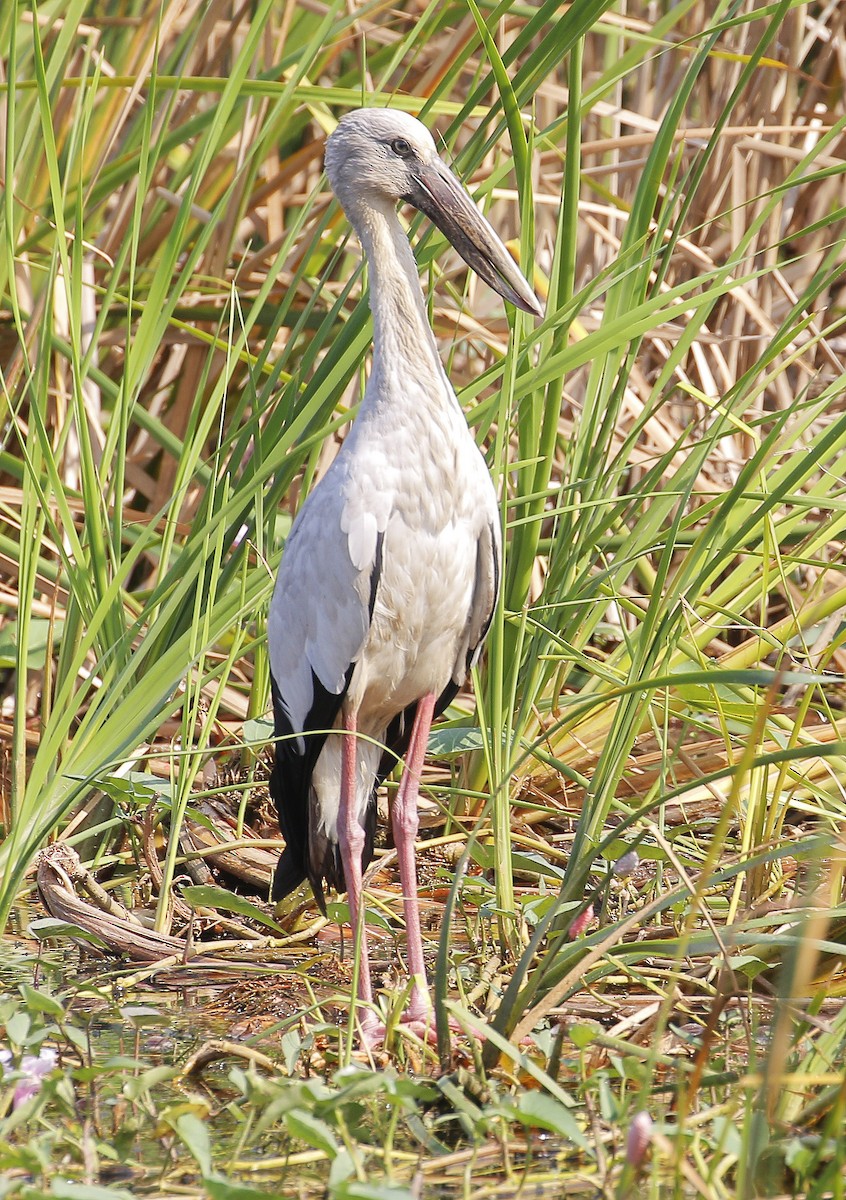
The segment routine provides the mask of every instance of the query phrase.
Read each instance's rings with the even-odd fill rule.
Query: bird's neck
[[[401,378],[432,379],[445,401],[454,403],[454,395],[446,379],[426,310],[416,263],[406,234],[392,205],[386,202],[384,206],[368,206],[351,216],[368,261],[370,304],[374,321],[373,379],[378,380],[397,375]]]

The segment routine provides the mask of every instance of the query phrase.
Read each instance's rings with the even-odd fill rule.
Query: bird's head
[[[415,177],[421,166],[438,161],[437,149],[429,130],[420,122],[405,112],[388,109],[359,109],[347,113],[327,141],[325,159],[326,172],[333,190],[343,199],[351,192],[390,200],[395,203],[408,196],[415,184]]]
[[[542,306],[504,245],[485,218],[479,212],[466,191],[439,156],[429,129],[408,113],[391,109],[358,109],[345,115],[327,141],[325,160],[326,173],[334,192],[348,212],[360,204],[376,207],[385,202],[394,204],[404,200],[422,212],[437,226],[469,266],[504,298],[527,312],[543,316]]]

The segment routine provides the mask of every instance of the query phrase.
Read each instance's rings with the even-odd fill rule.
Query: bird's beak
[[[445,236],[468,265],[501,296],[522,310],[543,317],[542,305],[506,248],[485,218],[479,212],[466,191],[446,166],[439,159],[416,165],[413,188],[403,198],[428,217]]]

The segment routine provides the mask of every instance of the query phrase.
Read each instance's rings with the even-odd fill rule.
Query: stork
[[[272,897],[279,900],[307,878],[324,913],[324,885],[347,892],[352,928],[362,930],[359,971],[360,1028],[363,1042],[375,1044],[382,1029],[374,1008],[366,929],[360,921],[362,874],[373,855],[377,788],[400,758],[406,760],[391,813],[402,890],[411,991],[405,1019],[414,1026],[431,1025],[432,1014],[419,919],[414,845],[418,827],[417,799],[431,722],[448,706],[477,660],[497,602],[501,555],[500,517],[493,483],[443,368],[425,307],[414,257],[396,212],[399,201],[408,202],[431,219],[472,269],[503,297],[523,310],[542,316],[541,304],[499,238],[440,157],[428,128],[404,111],[365,108],[344,115],[326,144],[325,169],[330,183],[360,241],[367,259],[374,332],[372,367],[357,418],[331,466],[302,506],[287,539],[267,621],[277,748],[270,785],[286,844],[274,875]]]

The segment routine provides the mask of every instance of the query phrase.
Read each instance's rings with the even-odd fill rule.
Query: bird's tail
[[[306,874],[287,846],[282,852],[278,861],[274,872],[271,890],[271,900],[275,902],[288,895],[306,879]]]

